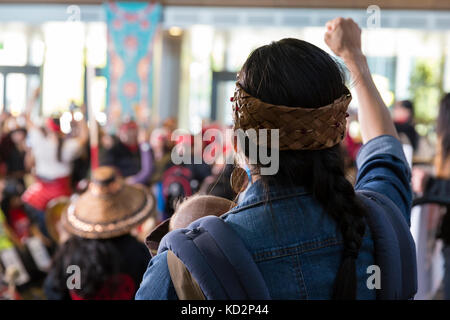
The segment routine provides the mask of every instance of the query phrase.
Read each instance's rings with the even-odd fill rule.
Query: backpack
[[[168,233],[160,242],[158,254],[169,249],[167,256],[169,271],[179,299],[200,300],[206,299],[211,300],[266,300],[270,299],[269,291],[259,270],[251,255],[240,238],[236,234],[221,218],[214,216],[207,216],[194,221],[185,229],[178,229]]]
[[[174,230],[163,237],[157,253],[168,251],[167,259],[170,275],[179,299],[238,300],[270,300],[269,290],[255,262],[243,242],[231,227],[221,218],[213,216],[207,216],[193,222],[187,228]],[[388,197],[373,191],[357,191],[357,195],[367,210],[367,221],[374,241],[375,253],[375,262],[381,270],[381,288],[377,290],[377,299],[383,300],[402,299],[413,299],[417,289],[417,270],[415,245],[409,227],[400,211]]]

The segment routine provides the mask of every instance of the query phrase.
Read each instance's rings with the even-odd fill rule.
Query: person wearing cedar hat
[[[71,235],[56,253],[52,267],[48,275],[44,286],[46,294],[49,299],[97,300],[112,299],[128,300],[133,298],[148,264],[150,256],[146,246],[131,235],[132,230],[150,217],[154,210],[155,204],[154,198],[145,188],[138,185],[127,185],[112,167],[100,167],[94,171],[88,190],[76,199],[63,214],[61,220],[63,228]],[[68,288],[66,283],[71,275],[67,273],[67,268],[72,265],[78,266],[81,278],[78,287],[75,280],[73,289]]]

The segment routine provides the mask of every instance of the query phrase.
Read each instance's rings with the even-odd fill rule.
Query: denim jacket
[[[269,289],[272,299],[331,299],[334,281],[342,259],[343,243],[342,237],[335,221],[326,213],[312,196],[302,187],[285,188],[279,187],[269,189],[270,204],[265,201],[266,195],[260,182],[256,181],[248,189],[238,205],[222,217],[237,233],[251,253]],[[404,155],[401,143],[392,136],[385,135],[372,139],[362,147],[357,157],[358,174],[355,189],[377,191],[387,196],[399,207],[409,225],[412,196],[410,185],[410,170]],[[151,260],[140,287],[136,295],[136,299],[177,299],[168,269],[166,253],[161,253]],[[374,263],[374,245],[368,225],[356,263],[357,279],[357,299],[376,299],[376,290],[367,288],[366,281],[370,275],[366,269]]]

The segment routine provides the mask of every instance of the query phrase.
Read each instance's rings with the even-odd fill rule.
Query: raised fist
[[[327,30],[325,34],[324,39],[326,43],[333,52],[338,56],[344,59],[351,58],[352,56],[362,54],[361,47],[361,30],[355,22],[350,18],[347,19],[340,17],[332,20],[326,23]]]

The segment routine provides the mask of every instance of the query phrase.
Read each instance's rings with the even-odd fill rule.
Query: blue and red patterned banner
[[[162,17],[162,5],[142,2],[109,2],[104,4],[108,31],[108,61],[107,74],[108,82],[107,103],[108,123],[113,124],[127,117],[142,120],[148,114],[152,104],[152,87],[153,69],[152,64],[154,39]]]

